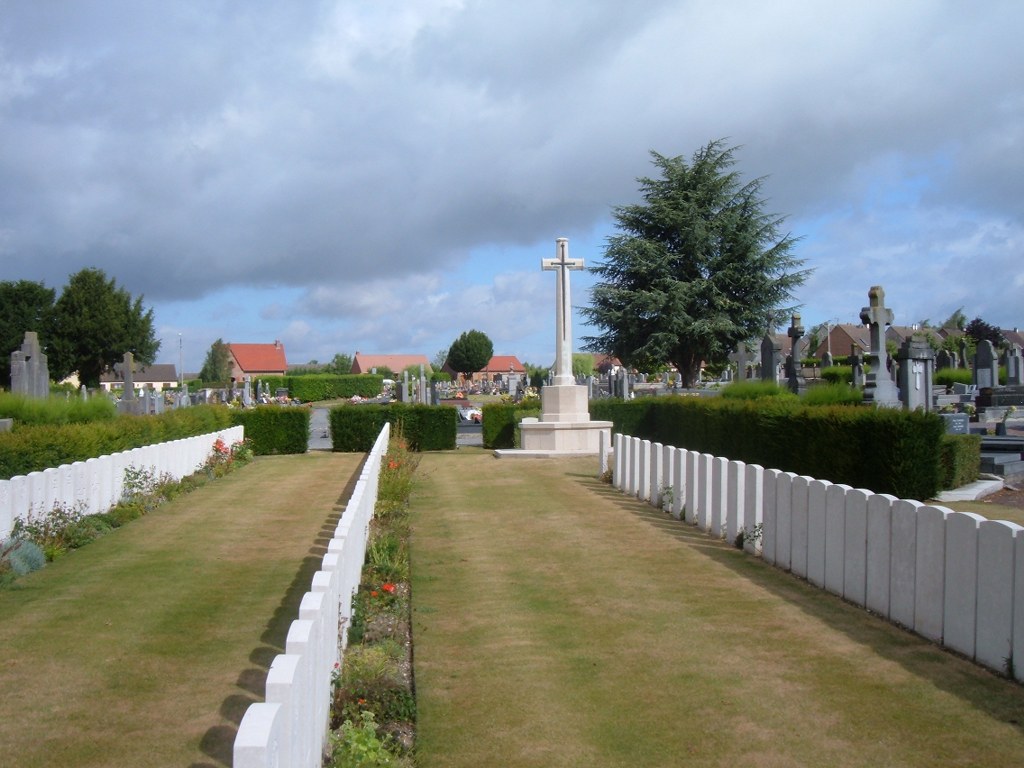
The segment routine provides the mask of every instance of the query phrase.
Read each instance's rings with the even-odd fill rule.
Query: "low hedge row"
[[[332,439],[332,449],[337,452],[365,452],[371,448],[384,424],[389,423],[400,427],[409,448],[416,451],[448,450],[455,449],[458,417],[455,407],[394,403],[386,405],[342,405],[332,408],[329,415]]]
[[[941,476],[941,488],[946,489],[957,488],[977,480],[980,474],[980,453],[982,439],[980,435],[944,435],[941,442],[940,468]]]
[[[907,498],[930,499],[940,490],[944,476],[940,463],[944,424],[938,415],[898,410],[835,406],[808,407],[774,399],[755,401],[661,397],[631,401],[605,400],[591,402],[591,417],[613,422],[614,431],[675,446],[775,468]]]
[[[383,387],[383,376],[368,374],[336,375],[326,374],[314,374],[299,376],[277,376],[261,377],[261,381],[266,382],[269,386],[272,394],[279,388],[287,388],[290,396],[303,402],[316,402],[333,399],[347,399],[355,396],[370,398],[380,395]]]
[[[13,431],[0,433],[0,479],[8,479],[15,476],[148,445],[217,431],[231,425],[231,412],[224,406],[201,405],[152,416],[123,415],[111,420],[97,421],[87,424],[46,425],[34,426],[15,424]]]
[[[251,440],[254,455],[289,454],[299,454],[307,452],[311,414],[308,407],[286,407],[267,405],[245,410],[235,410],[231,412],[232,424],[244,426],[246,439]]]
[[[538,405],[524,406],[516,404],[492,403],[483,405],[482,412],[482,440],[484,448],[497,449],[517,448],[518,423],[525,417],[538,417],[541,411]]]

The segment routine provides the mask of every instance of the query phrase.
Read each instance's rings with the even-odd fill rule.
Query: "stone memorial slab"
[[[973,382],[979,389],[996,387],[999,383],[998,372],[998,360],[993,343],[984,339],[983,341],[978,342],[974,359]]]
[[[770,381],[778,383],[778,373],[779,367],[782,361],[781,348],[777,343],[773,335],[769,333],[764,336],[761,345],[761,379],[764,381]]]
[[[649,500],[651,471],[650,463],[651,453],[651,445],[650,441],[645,439],[641,441],[638,458],[639,462],[639,469],[637,495],[639,499],[645,501]]]
[[[1024,528],[1012,522],[983,520],[978,527],[977,626],[975,645],[975,658],[979,663],[1004,674],[1008,673],[1007,660],[1013,658],[1013,630],[1014,592],[1010,575],[1014,573],[1014,537],[1022,535]]]
[[[724,457],[714,457],[712,464],[712,491],[710,511],[710,532],[712,537],[718,539],[723,538],[725,534],[725,522],[727,498],[728,476],[728,459]]]
[[[806,577],[808,582],[823,589],[825,582],[827,492],[831,484],[826,481],[815,479],[811,479],[808,484],[807,558]]]
[[[917,542],[916,537],[918,510],[925,505],[918,501],[900,499],[892,503],[891,537],[890,542],[890,576],[889,619],[911,630],[914,624]]]
[[[969,658],[973,658],[975,649],[978,554],[978,526],[986,518],[973,513],[951,512],[946,519],[944,602],[943,613],[943,644],[963,654]]]
[[[944,413],[939,415],[942,417],[945,424],[945,434],[955,434],[960,435],[969,434],[969,428],[970,422],[968,414],[964,413]]]
[[[696,451],[687,451],[685,458],[685,474],[686,478],[685,497],[684,520],[690,524],[696,524],[696,511],[699,504],[701,479],[700,470],[700,453]]]
[[[932,399],[934,368],[934,354],[929,344],[922,339],[908,339],[901,345],[897,357],[899,365],[898,379],[900,400],[907,410],[932,410]]]
[[[745,474],[744,483],[744,508],[743,512],[744,528],[746,533],[753,534],[756,526],[761,525],[763,521],[763,484],[764,468],[757,464],[746,464],[744,470]],[[761,552],[761,537],[745,536],[744,545],[744,550],[754,555]]]
[[[662,446],[661,467],[662,476],[661,479],[661,497],[659,500],[659,508],[670,510],[671,506],[670,500],[674,499],[674,486],[675,456],[677,449],[673,446],[666,445]]]
[[[864,606],[866,598],[867,521],[867,501],[872,492],[855,487],[846,493],[844,545],[845,558],[844,565],[844,598],[857,605]]]
[[[775,508],[776,531],[775,550],[775,566],[787,571],[791,568],[792,544],[792,499],[793,483],[797,476],[794,472],[782,472],[776,477],[775,490],[776,501]]]
[[[765,561],[775,566],[777,558],[778,524],[777,507],[777,487],[778,478],[783,474],[781,470],[765,468],[762,475],[762,508],[763,512],[762,535],[762,557]]]
[[[915,590],[914,631],[931,640],[941,643],[944,623],[944,610],[946,517],[953,512],[946,507],[925,505],[917,509],[917,551],[915,571]]]
[[[688,485],[687,470],[687,457],[690,452],[678,447],[675,451],[673,458],[673,497],[671,511],[673,518],[677,520],[682,519],[683,509],[685,505],[686,490]]]
[[[845,565],[846,495],[853,488],[844,484],[833,484],[828,487],[826,495],[826,535],[825,572],[825,590],[842,597],[844,591]]]
[[[727,473],[726,510],[725,535],[726,539],[729,543],[734,543],[739,532],[743,530],[745,525],[744,513],[745,485],[746,472],[744,461],[729,461]]]
[[[806,578],[808,570],[809,512],[809,484],[814,479],[807,476],[798,476],[793,478],[791,486],[791,508],[790,565],[792,573],[802,578]]]
[[[714,461],[715,457],[707,453],[700,454],[699,468],[700,478],[698,506],[696,514],[698,527],[705,532],[710,531],[712,509],[715,503],[713,496],[714,490]]]
[[[879,616],[888,617],[890,609],[892,509],[897,497],[887,494],[871,494],[867,500],[867,529],[865,606]]]
[[[652,506],[660,508],[663,487],[661,458],[662,459],[663,446],[660,442],[654,442],[649,445],[650,454],[649,459],[650,470],[649,483],[647,497]]]

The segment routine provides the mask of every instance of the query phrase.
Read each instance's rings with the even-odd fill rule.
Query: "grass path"
[[[412,501],[412,564],[419,766],[830,766],[1024,766],[1024,690],[704,535],[593,480],[595,460],[496,460],[484,451],[424,455]]]
[[[287,629],[324,551],[325,537],[340,516],[350,480],[362,456],[350,454],[314,453],[302,456],[266,457],[175,501],[19,581],[19,588],[0,592],[0,766],[70,766],[228,766],[237,725],[249,703],[263,699],[266,669],[283,647]]]

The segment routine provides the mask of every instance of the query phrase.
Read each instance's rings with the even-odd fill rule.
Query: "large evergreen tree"
[[[581,311],[602,333],[583,338],[587,349],[617,357],[625,364],[645,369],[671,362],[681,374],[685,387],[695,383],[701,361],[722,362],[739,342],[751,341],[777,326],[781,319],[792,312],[793,290],[805,280],[807,272],[799,268],[803,262],[792,255],[795,239],[779,232],[783,218],[765,213],[761,192],[763,178],[743,184],[733,167],[735,150],[717,139],[696,152],[689,165],[683,157],[666,157],[652,151],[651,156],[662,178],[638,178],[644,202],[615,208],[614,215],[620,232],[608,238],[604,262],[591,269],[602,279],[591,291],[591,305]]]
[[[470,379],[472,374],[484,368],[493,356],[493,344],[487,335],[480,331],[474,329],[462,333],[451,345],[448,352],[447,366],[452,370],[463,374],[466,380]]]
[[[77,371],[81,383],[91,388],[99,387],[100,374],[121,360],[125,352],[132,352],[136,364],[149,365],[153,363],[160,344],[154,335],[152,310],[144,310],[141,297],[133,299],[125,289],[118,287],[114,278],[108,279],[102,269],[86,268],[71,276],[54,308],[50,337],[47,346],[49,368],[54,379],[59,380]]]
[[[0,386],[11,387],[10,354],[21,347],[26,331],[37,332],[41,346],[45,347],[49,337],[49,325],[55,299],[55,291],[38,282],[20,280],[0,282]]]

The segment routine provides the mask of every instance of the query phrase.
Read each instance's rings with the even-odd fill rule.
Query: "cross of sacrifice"
[[[554,384],[558,385],[573,384],[572,365],[571,303],[570,298],[569,270],[583,270],[585,262],[581,259],[569,259],[568,254],[568,238],[556,238],[556,259],[542,259],[542,271],[556,271],[556,346],[555,379]]]

